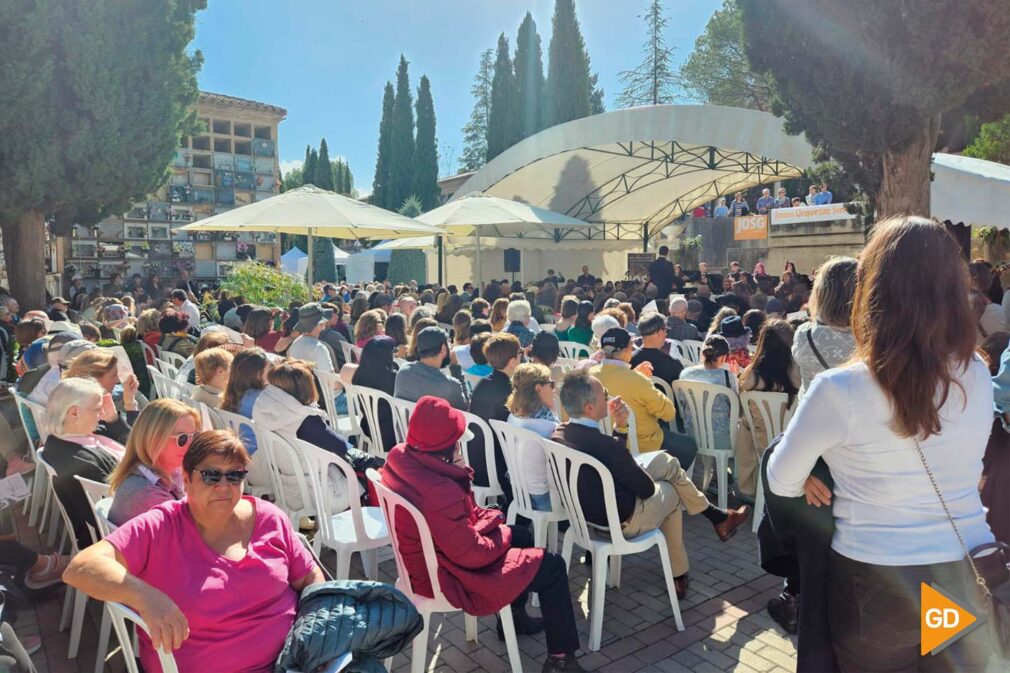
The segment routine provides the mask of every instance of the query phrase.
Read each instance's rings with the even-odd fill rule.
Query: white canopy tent
[[[293,247],[281,256],[281,266],[283,270],[294,275],[307,277],[308,261],[308,255],[297,247]],[[339,266],[346,264],[351,255],[333,244],[334,263]]]
[[[931,186],[931,215],[939,220],[974,225],[1010,228],[1010,213],[1006,206],[1010,201],[1010,166],[980,159],[936,152],[933,156],[932,170],[934,177]]]
[[[424,234],[433,235],[443,233],[438,228],[366,203],[310,185],[306,185],[262,201],[242,206],[182,227],[183,231],[269,232],[308,235],[310,250],[314,236],[360,240],[382,239],[418,236]],[[311,255],[307,263],[311,283]]]

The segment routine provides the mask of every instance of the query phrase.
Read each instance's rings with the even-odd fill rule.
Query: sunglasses
[[[188,445],[194,435],[191,433],[178,433],[180,434],[170,435],[170,437],[176,437],[177,447],[182,448]]]
[[[240,484],[246,477],[249,470],[234,470],[226,472],[213,469],[203,469],[197,471],[200,473],[203,483],[208,486],[217,485],[223,476],[229,484]]]
[[[545,381],[541,381],[536,384],[539,385],[548,385],[552,388],[553,388],[557,385],[556,384],[554,380],[549,380]]]

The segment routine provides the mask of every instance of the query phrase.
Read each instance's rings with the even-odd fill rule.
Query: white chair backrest
[[[527,473],[524,467],[524,453],[530,451],[542,451],[541,436],[535,433],[503,421],[492,419],[487,422],[495,434],[502,449],[509,475],[515,502],[520,513],[529,512],[535,510],[530,497],[534,494],[527,477]]]
[[[684,356],[683,360],[691,365],[701,364],[701,351],[704,345],[702,341],[690,340],[684,340],[680,342],[683,349]]]
[[[331,484],[330,465],[336,465],[346,481],[346,492],[356,539],[360,541],[369,539],[363,522],[361,500],[357,497],[358,485],[356,474],[348,462],[336,454],[296,438],[289,438],[289,444],[304,457],[311,485],[313,500],[318,516],[319,534],[326,546],[334,547],[338,540],[331,526],[332,517],[344,510],[333,510],[330,494],[335,489]]]
[[[634,455],[639,455],[639,442],[637,434],[637,423],[634,412],[629,405],[628,412],[628,450]],[[613,421],[609,414],[599,422],[599,427],[601,432],[609,436],[613,434]],[[613,398],[608,396],[608,402]]]
[[[795,406],[790,406],[788,393],[781,392],[768,392],[746,391],[740,394],[741,409],[753,434],[757,426],[756,421],[760,416],[766,433],[763,445],[759,449],[763,449],[774,437],[783,432],[792,416]],[[758,444],[759,438],[755,437],[755,443]]]
[[[465,379],[469,385],[472,392],[478,384],[484,377],[464,371],[463,374]]]
[[[360,361],[361,349],[349,342],[341,341],[340,346],[343,352],[345,363],[350,364],[356,364]]]
[[[159,360],[159,368],[162,374],[171,379],[174,380],[178,377],[178,368],[174,366],[168,362],[164,360]]]
[[[453,329],[451,324],[441,322],[437,322],[437,326],[441,329],[448,335],[452,334]]]
[[[711,455],[721,448],[717,446],[714,425],[714,404],[721,397],[729,401],[729,419],[730,447],[734,447],[740,412],[739,396],[731,389],[721,385],[702,382],[677,380],[671,385],[680,403],[680,408],[689,417],[693,436],[698,446],[699,453]]]
[[[200,430],[203,431],[214,429],[216,421],[214,415],[216,411],[203,402],[197,403],[201,419]]]
[[[380,457],[385,455],[386,449],[383,444],[380,420],[381,416],[380,411],[384,405],[391,410],[393,405],[393,397],[380,390],[359,385],[354,385],[348,393],[348,397],[353,397],[355,402],[355,410],[367,420],[368,428],[367,444],[369,453]]]
[[[673,358],[681,361],[685,361],[685,349],[681,341],[673,339],[668,339],[671,343],[669,355]]]
[[[542,444],[547,457],[549,475],[559,500],[559,504],[567,512],[570,525],[576,543],[584,549],[592,549],[590,530],[591,523],[586,519],[579,495],[578,485],[580,472],[587,469],[596,471],[600,480],[611,540],[617,546],[626,541],[621,531],[621,522],[618,512],[613,478],[609,470],[596,458],[553,441],[544,439]]]
[[[466,419],[468,428],[476,437],[479,433],[483,440],[483,448],[489,489],[494,492],[501,492],[501,487],[498,479],[494,445],[494,434],[490,427],[485,420],[469,412],[463,412]],[[478,449],[472,445],[473,440],[465,441],[461,438],[460,442],[464,461],[468,466],[472,466],[470,452]]]
[[[161,384],[163,377],[160,370],[155,365],[146,365],[151,382],[153,386],[153,395],[160,399],[166,397],[166,393],[162,388]]]
[[[545,308],[543,316],[543,321],[541,322],[541,326],[548,325],[548,324],[552,326],[551,332],[555,331],[553,328],[557,320],[556,316],[553,312],[549,312]]]
[[[669,398],[672,400],[674,399],[672,385],[665,380],[656,376],[652,376],[652,383]]]
[[[592,352],[589,346],[577,342],[569,341],[559,341],[561,356],[565,358],[576,360],[590,357]]]
[[[75,474],[75,479],[80,483],[90,506],[98,527],[96,542],[108,536],[117,527],[108,520],[108,512],[112,502],[109,485],[104,483],[90,480]]]
[[[17,399],[28,408],[35,424],[39,437],[40,445],[46,441],[48,434],[45,430],[44,420],[46,416],[46,407],[40,404],[23,397]]]
[[[182,401],[186,398],[191,397],[191,392],[184,385],[179,383],[174,379],[163,374],[151,366],[148,366],[149,374],[154,382],[157,393],[159,398]]]
[[[166,362],[177,371],[181,368],[186,361],[187,358],[179,354],[165,350],[161,350],[158,356],[163,362]]]
[[[60,513],[65,527],[69,534],[69,538],[71,549],[71,556],[75,555],[80,551],[72,522],[65,509],[61,500],[56,494],[54,489],[53,498]],[[39,449],[36,455],[36,460],[45,469],[49,476],[51,482],[57,478],[57,474],[54,468],[50,464],[45,461],[43,449]]]
[[[140,341],[144,355],[146,365],[152,365],[157,366],[159,361],[156,353],[154,349],[141,339]]]
[[[540,325],[541,330],[547,333],[553,334],[555,331],[555,326],[553,322],[545,322]]]
[[[340,375],[313,369],[315,374],[319,381],[323,394],[322,404],[327,414],[331,427],[335,429],[338,427],[338,419],[342,416],[337,412],[335,396],[338,384],[347,394],[348,402],[350,406],[350,385],[342,380]],[[356,415],[351,413],[352,428],[355,434],[359,432]]]
[[[278,432],[268,432],[265,439],[271,444],[271,455],[270,468],[273,473],[273,481],[280,486],[276,492],[278,506],[289,515],[293,526],[298,527],[298,518],[312,514],[317,512],[311,483],[310,472],[306,458],[289,442],[288,438]],[[296,500],[293,496],[289,484],[293,477],[294,487],[300,497]],[[294,506],[300,502],[301,508]]]
[[[124,605],[110,601],[104,604],[109,613],[113,627],[120,642],[127,668],[130,673],[138,673],[135,661],[136,655],[133,649],[133,638],[125,623],[128,621],[132,622],[149,634],[149,630],[146,624],[138,614]],[[159,659],[162,673],[179,673],[173,656],[165,653],[159,648],[156,652]]]
[[[566,372],[576,368],[579,361],[575,359],[563,357],[559,357],[556,361],[556,364],[562,368]]]
[[[264,432],[258,429],[253,419],[247,418],[241,415],[221,409],[210,409],[210,417],[215,429],[228,429],[233,431],[245,442],[251,433],[255,439],[256,445],[256,454],[263,450],[263,458],[254,457],[254,461],[249,468],[251,472],[246,483],[246,491],[255,494],[261,495],[265,493],[276,494],[281,486],[274,482],[274,477],[268,463],[273,462],[270,443],[266,440]]]
[[[15,401],[21,426],[28,441],[30,456],[34,459],[35,453],[39,443],[39,431],[35,422],[33,413],[31,409],[27,404],[27,400],[18,393],[11,387],[9,391]],[[31,426],[35,426],[34,431],[30,426],[28,422],[28,418],[32,419]]]
[[[411,415],[416,404],[415,402],[398,398],[392,398],[392,408],[394,427],[397,443],[404,443],[408,432],[410,415]]]
[[[382,484],[380,474],[375,469],[368,469],[366,475],[374,486],[388,529],[399,576],[397,584],[399,589],[412,598],[415,594],[407,567],[399,549],[396,513],[402,510],[413,519],[421,545],[429,581],[431,585],[433,599],[438,602],[447,603],[442,591],[438,577],[438,564],[430,528],[420,511],[406,499]]]

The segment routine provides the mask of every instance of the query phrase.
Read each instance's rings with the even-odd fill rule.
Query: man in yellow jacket
[[[644,361],[632,370],[630,362],[634,353],[630,333],[622,328],[611,328],[600,338],[600,346],[605,358],[598,364],[590,367],[590,374],[601,382],[610,396],[620,396],[633,411],[637,427],[638,448],[641,453],[663,450],[677,458],[681,466],[686,470],[692,465],[697,454],[697,445],[691,437],[673,432],[667,424],[673,421],[676,412],[673,402],[652,384],[652,364]]]

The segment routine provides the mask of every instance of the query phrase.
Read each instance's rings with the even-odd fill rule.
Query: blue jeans
[[[346,393],[345,391],[341,391],[335,398],[335,407],[338,414],[348,414],[348,405]]]
[[[537,511],[551,511],[552,507],[550,493],[536,494],[531,494],[530,497],[533,508]]]

